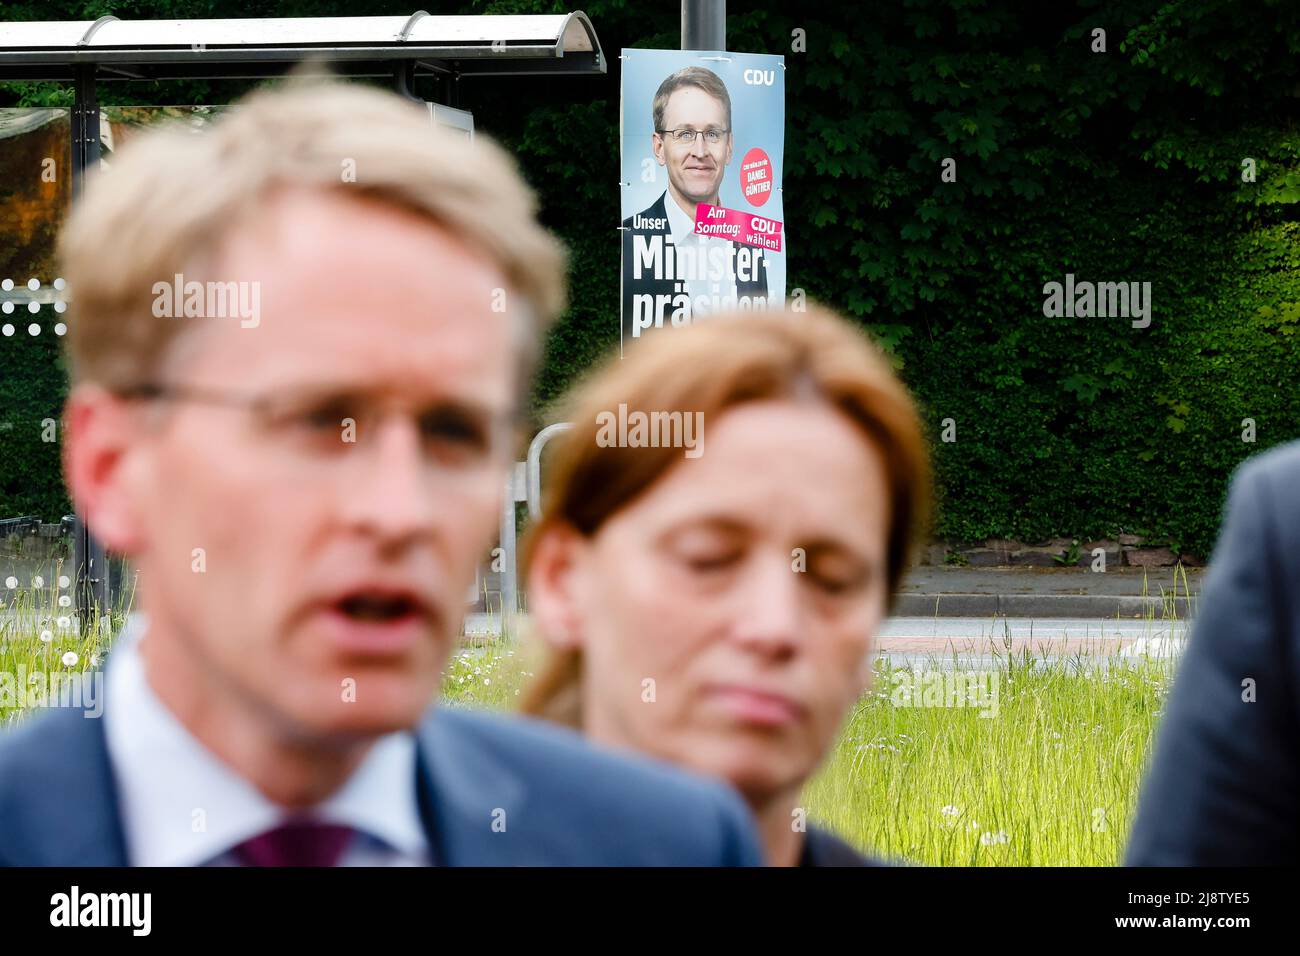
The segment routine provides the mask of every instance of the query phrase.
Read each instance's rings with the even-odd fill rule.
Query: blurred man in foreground
[[[473,144],[431,128],[427,114],[391,95],[345,84],[295,81],[283,90],[255,94],[209,131],[149,133],[94,182],[68,225],[61,250],[74,303],[69,340],[74,385],[66,407],[65,474],[79,510],[109,549],[129,555],[139,572],[139,609],[109,657],[104,720],[57,710],[0,741],[0,862],[15,865],[248,865],[735,864],[759,862],[744,810],[730,791],[674,771],[597,752],[546,726],[430,708],[459,629],[463,597],[498,517],[517,407],[540,327],[563,306],[563,253],[533,218],[533,198],[502,152],[479,137]]]

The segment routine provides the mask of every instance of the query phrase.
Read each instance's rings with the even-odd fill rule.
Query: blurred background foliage
[[[935,535],[953,541],[1140,535],[1204,556],[1213,544],[1228,477],[1245,456],[1300,435],[1300,391],[1294,387],[1300,307],[1297,232],[1300,206],[1300,5],[1286,0],[1024,0],[905,0],[878,4],[730,0],[728,46],[735,51],[785,53],[787,112],[785,183],[790,285],[855,317],[878,336],[919,398],[934,442],[940,502]],[[474,111],[478,128],[505,141],[542,197],[545,219],[570,245],[573,306],[553,330],[534,397],[537,416],[577,376],[618,345],[618,49],[679,46],[679,3],[583,0],[610,61],[607,77],[475,78],[461,82],[461,105]],[[408,15],[418,4],[335,0],[11,0],[2,9],[5,20],[365,15]],[[1152,325],[1135,330],[1125,318],[1044,318],[1043,285],[1068,273],[1079,281],[1152,282]],[[36,512],[51,520],[65,509],[54,446],[16,447],[0,431],[0,515]],[[44,352],[16,359],[13,341],[0,350],[0,420],[33,404],[42,418],[61,387],[61,367]],[[103,84],[103,103],[223,103],[245,90],[241,83]],[[551,13],[578,8],[549,0],[422,1],[431,13]],[[72,91],[39,84],[0,84],[0,107],[69,105]],[[940,182],[941,162],[956,159],[957,182]],[[939,441],[946,418],[956,422],[956,442]],[[1243,419],[1254,420],[1257,443],[1242,442]],[[1255,161],[1256,182],[1242,181],[1245,159]],[[1094,51],[1097,28],[1105,30],[1105,52]]]

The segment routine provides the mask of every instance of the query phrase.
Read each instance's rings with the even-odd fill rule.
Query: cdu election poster
[[[621,138],[621,215],[622,221],[621,340],[624,345],[657,329],[684,325],[724,309],[767,309],[784,307],[786,280],[786,256],[782,192],[784,125],[784,57],[723,52],[626,49],[622,50]]]

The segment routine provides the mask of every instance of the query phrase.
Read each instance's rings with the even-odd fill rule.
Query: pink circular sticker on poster
[[[754,206],[763,206],[770,197],[774,185],[771,161],[766,152],[756,146],[746,153],[740,165],[740,176],[742,192],[747,201]]]

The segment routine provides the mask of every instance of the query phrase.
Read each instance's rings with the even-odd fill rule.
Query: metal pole
[[[573,427],[573,422],[559,422],[548,426],[538,433],[530,444],[527,457],[527,497],[530,516],[533,521],[542,517],[540,462],[542,450],[552,437]]]
[[[111,582],[107,555],[101,543],[92,535],[79,514],[74,524],[73,539],[74,565],[74,590],[79,628],[94,626],[94,615],[108,613],[110,606]],[[72,156],[71,183],[74,203],[79,200],[84,190],[85,174],[98,165],[100,157],[100,125],[95,83],[95,65],[77,66],[74,81],[74,103],[70,118]]]
[[[726,49],[726,0],[682,0],[681,11],[681,50],[722,51]]]
[[[526,462],[517,462],[512,465],[506,481],[500,524],[500,544],[503,559],[500,577],[501,612],[501,632],[503,637],[512,639],[515,635],[515,620],[518,610],[516,503],[526,499]]]
[[[424,105],[425,101],[414,93],[415,65],[413,61],[404,61],[395,65],[393,70],[394,88],[397,93],[405,99]]]

